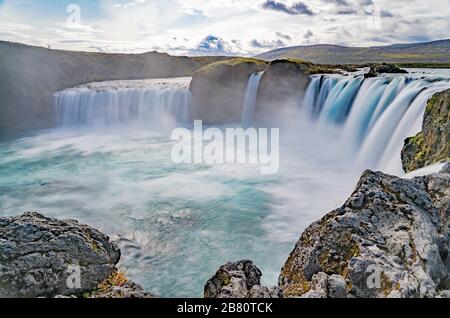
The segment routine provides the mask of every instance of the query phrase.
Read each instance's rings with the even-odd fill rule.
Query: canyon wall
[[[0,41],[0,136],[32,130],[52,127],[55,123],[55,114],[53,102],[53,93],[66,88],[97,81],[190,76],[197,70],[208,64],[226,58],[216,57],[193,58],[183,57],[174,57],[163,53],[151,52],[143,54],[110,54],[66,51],[54,50]]]
[[[267,66],[265,62],[253,59],[239,58],[228,61],[214,63],[203,68],[195,73],[192,80],[190,88],[193,96],[191,115],[191,120],[202,120],[208,124],[220,124],[239,123],[241,119],[242,108],[244,104],[245,96],[248,80],[252,73],[263,71]]]

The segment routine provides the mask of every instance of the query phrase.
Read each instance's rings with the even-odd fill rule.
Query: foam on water
[[[450,74],[422,71],[406,75],[390,75],[365,80],[353,74],[342,75],[313,76],[303,102],[304,112],[294,130],[282,130],[280,149],[280,173],[263,177],[258,166],[233,164],[213,165],[198,164],[178,165],[169,160],[173,144],[165,130],[153,124],[166,123],[181,125],[189,105],[188,79],[107,82],[91,84],[61,92],[56,95],[61,127],[9,141],[0,141],[0,215],[15,215],[29,210],[42,212],[52,217],[76,219],[100,229],[116,239],[123,252],[122,266],[127,275],[155,294],[168,297],[202,297],[203,284],[221,265],[231,260],[252,259],[263,271],[264,284],[276,285],[279,271],[302,231],[312,222],[342,204],[352,191],[363,169],[377,167],[403,175],[398,163],[402,139],[420,129],[427,99],[434,93],[449,87]],[[257,79],[255,74],[249,81],[248,97],[243,108],[244,123],[249,122],[256,107]],[[435,171],[440,167],[433,167],[425,171]]]
[[[45,132],[0,145],[0,215],[15,215],[28,210],[41,211],[52,217],[76,219],[93,226],[118,239],[123,252],[122,267],[128,275],[149,290],[161,296],[201,296],[203,285],[220,265],[228,261],[250,257],[264,270],[264,282],[275,285],[279,271],[301,230],[321,214],[337,206],[351,191],[356,175],[342,187],[349,174],[330,165],[312,158],[294,148],[284,146],[280,174],[273,176],[261,176],[257,165],[175,165],[169,159],[173,142],[164,134],[135,129],[127,131],[113,131],[60,130]]]

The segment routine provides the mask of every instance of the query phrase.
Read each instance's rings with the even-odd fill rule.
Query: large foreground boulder
[[[330,213],[308,227],[301,236],[282,269],[279,279],[279,287],[285,297],[322,298],[371,297],[446,297],[450,295],[450,262],[449,249],[450,217],[450,176],[448,167],[440,173],[411,179],[403,179],[378,172],[366,171],[361,178],[354,192],[342,207]],[[244,269],[255,267],[246,260],[236,272],[233,262],[221,268],[205,287],[205,295],[209,297],[243,297],[260,297],[250,292],[254,286],[254,276],[260,277],[260,273]]]
[[[255,266],[252,261],[247,260],[244,260],[233,263],[228,263],[220,267],[216,274],[206,283],[204,291],[205,298],[281,298],[281,291],[276,287],[272,288],[262,287],[260,281],[262,274],[258,267]]]
[[[115,266],[120,258],[120,251],[116,245],[110,242],[107,236],[88,226],[79,224],[77,221],[69,220],[62,221],[46,217],[37,213],[26,213],[20,216],[7,218],[0,218],[0,297],[53,297],[59,295],[65,296],[70,295],[80,296],[95,289],[101,283],[113,275],[117,270]]]
[[[450,90],[435,94],[428,102],[423,123],[422,131],[415,136],[407,139],[402,152],[402,157],[403,167],[406,172],[412,171],[440,161],[450,159]]]
[[[303,234],[283,267],[278,283],[286,296],[302,296],[317,292],[318,280],[329,282],[331,277],[336,281],[346,283],[346,296],[359,297],[436,297],[440,291],[448,288],[448,269],[449,232],[450,174],[437,174],[412,180],[402,179],[379,172],[365,171],[355,191],[344,205],[310,226]],[[329,293],[330,289],[318,288]]]

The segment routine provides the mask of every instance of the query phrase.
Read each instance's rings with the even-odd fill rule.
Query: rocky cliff
[[[279,286],[273,290],[259,286],[259,280],[253,279],[259,275],[256,265],[248,266],[246,270],[227,263],[226,268],[234,268],[233,279],[221,269],[205,286],[205,297],[242,297],[253,297],[255,290],[264,291],[260,296],[267,297],[276,296],[276,290],[280,289],[284,297],[338,298],[353,297],[450,297],[450,281],[449,277],[450,263],[449,250],[450,198],[450,175],[447,168],[442,173],[416,178],[412,180],[403,179],[377,172],[365,171],[354,192],[342,207],[328,214],[305,230],[283,267],[279,279]]]
[[[253,59],[238,58],[230,60],[214,63],[203,68],[195,73],[192,80],[190,88],[193,96],[193,107],[191,111],[191,120],[202,120],[206,123],[211,124],[216,124],[239,123],[241,119],[241,114],[245,99],[245,94],[248,81],[252,73],[260,72],[264,70],[267,66],[266,62]]]
[[[152,52],[141,54],[110,54],[62,51],[5,42],[0,42],[0,137],[11,133],[51,127],[55,124],[55,114],[53,104],[53,93],[63,89],[94,81],[119,80],[167,77],[190,76],[193,72],[206,65],[215,61],[224,59],[220,57],[214,58],[207,57],[201,58],[175,57],[160,53]]]
[[[281,123],[286,123],[287,119],[292,118],[292,113],[298,110],[309,82],[309,75],[324,73],[333,73],[335,70],[315,65],[311,63],[300,60],[289,59],[287,60],[276,60],[270,63],[262,77],[258,93],[255,117],[255,122],[260,125],[269,127]]]
[[[403,167],[406,173],[449,158],[450,158],[450,90],[435,94],[429,101],[425,113],[422,132],[413,137],[409,138],[405,141],[405,145],[402,151],[402,157]]]
[[[200,119],[210,124],[240,123],[248,81],[252,73],[264,71],[258,90],[256,105],[255,124],[270,126],[278,118],[285,121],[291,112],[298,108],[299,103],[309,82],[309,75],[314,74],[337,72],[335,68],[315,65],[311,63],[298,60],[277,60],[270,63],[255,59],[238,58],[231,60],[214,63],[205,67],[194,74],[191,85],[191,91],[193,95],[193,106],[191,119]]]

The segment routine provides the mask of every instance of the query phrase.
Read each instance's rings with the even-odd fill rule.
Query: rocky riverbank
[[[261,272],[251,260],[245,260],[221,266],[217,272],[205,285],[204,295],[208,298],[269,298],[292,297],[314,298],[383,297],[450,297],[450,239],[450,168],[448,164],[440,173],[409,179],[403,179],[379,172],[365,171],[355,190],[343,206],[331,212],[305,230],[281,270],[278,287],[266,287],[261,285]],[[16,217],[0,218],[0,297],[45,297],[136,298],[153,297],[138,285],[128,280],[117,266],[121,256],[119,248],[107,236],[92,228],[72,220],[56,220],[37,213],[26,213]]]
[[[344,205],[311,225],[304,231],[281,271],[278,286],[272,288],[262,287],[260,283],[261,271],[250,261],[242,261],[225,265],[205,285],[205,297],[300,297],[309,298],[386,297],[450,297],[450,281],[449,277],[450,263],[449,251],[450,197],[450,176],[448,166],[440,173],[416,178],[411,180],[403,179],[378,172],[365,171],[354,192]]]
[[[121,256],[120,251],[116,244],[110,241],[109,237],[90,227],[73,220],[58,220],[46,217],[37,213],[26,213],[16,217],[0,218],[0,297],[18,297],[22,298],[41,297],[131,298],[145,298],[151,296],[138,285],[128,280],[119,270],[117,266]]]

